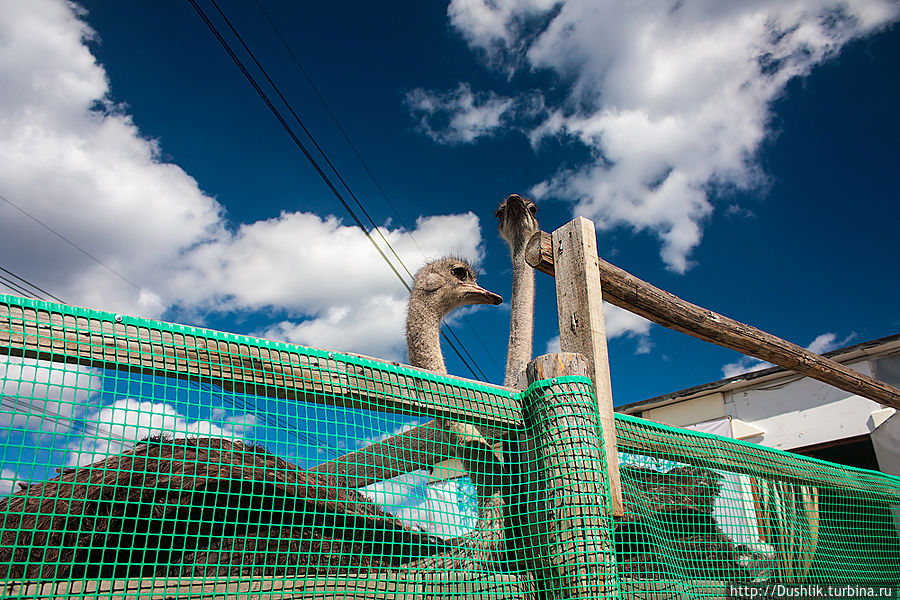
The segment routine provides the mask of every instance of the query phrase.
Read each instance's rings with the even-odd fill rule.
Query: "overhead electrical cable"
[[[371,240],[371,230],[376,231],[384,243],[390,250],[412,280],[413,275],[405,265],[362,204],[320,146],[293,108],[291,104],[281,92],[278,86],[270,77],[265,69],[245,42],[231,22],[223,12],[215,0],[210,0],[211,3],[228,26],[232,33],[247,53],[273,90],[302,129],[305,134],[323,159],[372,226],[372,230],[368,229],[354,216],[359,226]],[[409,292],[411,288],[407,281],[394,270]],[[346,204],[347,211],[351,210]]]
[[[196,1],[190,0],[192,6],[214,36],[300,150],[342,205],[382,258],[388,265],[404,286],[409,292],[411,286],[388,258],[359,218],[318,163],[309,152],[283,116],[232,48]],[[371,222],[371,218],[335,168],[292,107],[289,101],[285,98],[215,1],[211,0],[211,3],[263,75],[329,166]],[[475,361],[471,366],[450,338],[442,330],[442,333],[455,353],[475,378],[488,379]],[[379,230],[379,234],[394,254],[396,253]],[[480,376],[474,370],[480,371]],[[409,270],[403,265],[408,274]]]
[[[53,294],[7,269],[0,266],[0,271],[1,271],[15,278],[24,284],[41,293],[61,303],[65,304],[66,302]],[[30,294],[34,297],[44,300],[45,298],[39,296],[39,294]],[[9,280],[1,276],[0,278],[7,282]]]
[[[407,234],[422,256],[426,258],[424,252],[413,235],[411,229],[404,221],[370,168],[331,109],[329,105],[316,86],[276,24],[259,0],[255,0],[256,4],[302,75],[328,114],[334,124],[392,211]],[[504,369],[498,364],[482,339],[467,317],[463,315],[462,319],[485,351],[489,359],[501,373]],[[447,329],[473,363],[474,359],[448,323],[442,325]],[[394,255],[412,279],[412,274],[400,257],[391,248]],[[377,227],[369,216],[366,212],[373,227]]]
[[[301,73],[352,151],[398,220],[416,247],[424,257],[424,252],[411,232],[411,228],[406,224],[360,153],[320,92],[275,23],[259,0],[254,0],[267,21]]]
[[[42,226],[53,234],[62,239],[102,266],[109,270],[144,293],[153,297],[168,310],[170,308],[156,297],[139,286],[132,283],[98,259],[69,240],[35,217],[0,194],[0,199],[4,200],[23,214]],[[19,295],[44,300],[40,293],[27,289],[25,285],[19,284],[8,278],[0,275],[0,284]],[[60,298],[5,268],[0,265],[0,270],[23,282],[32,288],[63,304],[69,304]],[[307,435],[298,429],[275,417],[275,419],[282,428],[303,440],[307,440]],[[319,445],[333,455],[340,455],[341,451],[317,439]],[[232,402],[236,404],[240,404],[239,408],[248,409],[247,403]],[[257,415],[266,415],[265,411],[258,411]],[[209,387],[208,392],[215,394],[213,390]],[[266,417],[262,417],[263,421],[269,422]],[[218,394],[219,398],[224,400],[221,394]]]
[[[134,288],[151,298],[165,308],[169,308],[167,304],[154,294],[148,291],[124,276],[110,267],[98,258],[88,252],[75,243],[56,231],[52,228],[20,207],[4,196],[0,195],[0,199],[5,201],[18,211],[46,229],[65,242],[121,279]]]
[[[14,294],[26,297],[37,298],[37,296],[31,292],[27,291],[20,287],[10,280],[0,275],[0,283],[9,290],[13,292]]]

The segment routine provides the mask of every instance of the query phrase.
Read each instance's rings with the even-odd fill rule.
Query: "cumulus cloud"
[[[744,374],[768,368],[773,366],[772,364],[750,356],[743,356],[736,361],[725,365],[722,368],[723,377],[728,378],[735,377]]]
[[[475,94],[466,83],[461,83],[457,89],[444,94],[415,89],[406,94],[406,102],[411,111],[419,118],[419,126],[423,132],[436,141],[442,143],[468,143],[498,128],[501,124],[501,117],[507,114],[514,101],[508,98],[502,98],[492,92]]]
[[[522,123],[530,121],[546,113],[542,96],[538,94],[528,94],[514,99],[500,96],[493,92],[473,92],[469,84],[462,83],[454,90],[443,93],[416,88],[406,94],[406,105],[418,121],[419,129],[436,142],[446,144],[458,144],[471,143],[482,137],[489,136],[503,129],[522,129]]]
[[[16,471],[8,468],[3,468],[0,471],[0,496],[5,496],[18,491],[18,483],[21,481]]]
[[[53,0],[37,0],[25,3],[4,3],[0,9],[0,83],[0,176],[2,194],[70,239],[79,240],[89,253],[169,303],[172,298],[164,283],[170,270],[163,267],[176,261],[183,249],[221,235],[221,205],[201,192],[195,181],[177,166],[160,161],[158,144],[141,136],[129,115],[107,101],[109,88],[105,71],[96,62],[85,42],[94,35],[69,3]],[[7,247],[18,250],[10,259],[13,270],[28,275],[40,271],[40,281],[51,281],[56,294],[77,303],[157,316],[165,309],[151,295],[141,294],[83,254],[49,235],[6,203],[0,201],[0,235]]]
[[[840,341],[835,333],[828,332],[818,335],[805,349],[817,354],[822,354],[843,347],[856,338],[856,334],[852,333]],[[770,363],[748,356],[744,356],[732,363],[726,364],[723,368],[723,376],[726,378],[734,377],[742,374],[775,366]]]
[[[854,332],[840,341],[835,333],[828,332],[819,335],[815,339],[806,349],[817,354],[823,354],[842,347],[846,345],[857,337]]]
[[[572,201],[575,213],[593,218],[600,228],[625,227],[654,234],[661,243],[661,259],[672,271],[683,272],[690,267],[690,253],[701,241],[704,223],[714,211],[710,191],[717,188],[750,189],[765,181],[755,157],[767,136],[771,105],[792,78],[808,74],[812,68],[836,54],[848,41],[867,35],[897,18],[900,5],[888,0],[815,1],[811,0],[758,0],[726,4],[712,0],[645,3],[584,0],[452,0],[447,13],[451,23],[473,49],[486,57],[487,65],[511,75],[542,70],[553,74],[565,93],[561,101],[541,100],[546,116],[526,129],[535,145],[550,137],[581,144],[590,151],[590,162],[559,172],[534,186],[533,193]],[[450,96],[416,90],[419,97],[451,100],[422,105],[444,111],[445,130],[425,130],[436,140],[450,143],[495,133],[506,124],[517,127],[512,100],[462,84]],[[459,95],[476,101],[454,103],[452,99]],[[459,114],[465,127],[456,127],[454,115]]]
[[[221,419],[215,422],[204,420],[193,421],[182,415],[172,405],[129,398],[124,398],[85,415],[85,421],[91,425],[83,438],[72,445],[66,463],[71,466],[87,465],[113,454],[119,454],[129,449],[138,441],[154,435],[170,437],[196,437],[241,438],[249,434],[256,422],[254,414],[231,415],[227,417],[219,412]]]
[[[361,231],[335,217],[289,211],[271,219],[237,225],[229,223],[222,204],[201,190],[195,180],[178,166],[164,161],[158,142],[143,136],[124,107],[110,102],[107,74],[91,53],[89,42],[95,35],[83,20],[76,5],[62,0],[38,0],[0,4],[0,194],[78,245],[103,265],[56,237],[0,199],[0,236],[9,250],[6,267],[36,282],[70,303],[123,313],[201,322],[212,313],[249,311],[272,315],[273,325],[262,327],[263,333],[315,346],[327,346],[397,359],[402,357],[402,300],[407,293]],[[468,213],[420,218],[411,232],[385,226],[380,231],[411,269],[431,258],[453,253],[475,260],[481,257],[479,218]],[[122,279],[139,283],[143,292]]]
[[[604,301],[603,308],[607,339],[614,339],[622,337],[633,339],[636,343],[635,354],[646,354],[650,352],[653,346],[650,337],[650,330],[652,323],[644,318],[629,311]],[[556,336],[547,342],[545,352],[550,353],[560,352],[560,337]]]
[[[309,213],[285,213],[277,218],[244,225],[224,240],[195,248],[183,261],[188,267],[177,275],[174,284],[183,294],[185,304],[212,311],[271,308],[283,309],[291,315],[257,332],[266,337],[335,350],[356,352],[397,360],[402,359],[405,346],[403,337],[407,292],[356,227],[344,225],[334,217],[323,218]],[[424,259],[453,254],[477,261],[481,256],[479,217],[470,213],[420,217],[413,231],[383,228],[381,232],[405,263],[413,269],[424,263]]]
[[[65,434],[71,427],[73,418],[79,418],[92,397],[102,389],[102,376],[99,370],[62,363],[54,363],[27,358],[0,357],[0,393],[3,401],[0,407],[0,430],[5,436],[9,427],[51,434]]]
[[[429,529],[431,518],[427,505],[427,494],[429,478],[427,471],[421,470],[401,475],[391,479],[374,483],[359,490],[366,497],[411,526],[422,529]]]

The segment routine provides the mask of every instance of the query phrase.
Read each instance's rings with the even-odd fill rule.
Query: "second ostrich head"
[[[509,245],[512,256],[513,282],[512,289],[510,331],[504,384],[510,387],[525,387],[522,379],[526,365],[531,360],[533,339],[534,303],[534,270],[526,263],[524,251],[528,241],[540,228],[536,218],[537,206],[532,200],[516,194],[512,194],[500,204],[496,212],[500,234]]]
[[[533,234],[539,231],[539,225],[536,218],[537,206],[533,200],[516,194],[512,194],[500,204],[495,213],[498,219],[500,235],[506,240],[514,254],[525,246]]]
[[[407,347],[410,364],[419,367],[443,373],[447,373],[440,346],[440,325],[445,316],[457,308],[468,305],[483,304],[501,304],[502,298],[478,285],[474,268],[464,259],[448,257],[430,262],[420,269],[415,276],[408,307],[407,322]]]

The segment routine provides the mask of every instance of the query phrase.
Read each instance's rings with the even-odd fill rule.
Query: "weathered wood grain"
[[[677,431],[637,417],[616,414],[619,451],[679,462],[699,467],[745,474],[755,477],[852,492],[880,502],[900,504],[900,488],[890,476],[808,458],[752,444],[743,443],[714,436],[700,436],[689,430]]]
[[[564,352],[580,353],[588,358],[589,376],[594,383],[599,419],[603,433],[613,511],[614,516],[624,515],[616,442],[613,401],[612,395],[606,334],[602,303],[601,280],[592,262],[597,255],[596,238],[593,222],[582,217],[578,217],[552,233],[553,254],[557,269],[556,284],[560,340],[560,349]]]
[[[406,571],[382,572],[354,575],[301,578],[273,578],[269,577],[238,579],[222,578],[168,578],[116,580],[54,581],[32,582],[4,581],[0,597],[29,598],[130,600],[210,599],[223,600],[322,600],[334,598],[344,598],[356,600],[423,600],[432,599],[461,600],[481,597],[503,599],[524,598],[520,583],[514,575],[472,571],[422,572],[411,569]]]
[[[888,406],[900,409],[900,389],[878,380],[756,328],[685,301],[646,282],[598,257],[597,266],[603,286],[602,291],[603,298],[612,304],[621,307],[663,326],[777,365]],[[539,232],[532,237],[526,249],[526,260],[535,269],[554,276],[555,264],[551,236],[545,232]]]
[[[479,383],[480,389],[453,384],[453,378],[442,381],[411,367],[398,369],[396,365],[364,357],[336,358],[334,353],[313,350],[308,354],[254,345],[237,336],[198,335],[188,327],[184,333],[115,321],[98,319],[4,303],[0,305],[0,354],[101,368],[192,380],[213,385],[227,392],[283,399],[294,399],[323,404],[419,416],[425,415],[503,428],[515,427],[521,419],[518,403],[510,397],[510,389]],[[496,388],[496,395],[483,388]]]
[[[311,471],[326,474],[329,483],[342,487],[359,488],[416,470],[429,468],[456,455],[450,439],[450,432],[437,421],[433,420],[411,430],[313,467]]]
[[[0,598],[57,598],[61,600],[75,599],[160,600],[178,599],[209,600],[323,600],[334,598],[345,598],[353,600],[472,600],[480,598],[501,599],[524,599],[527,595],[519,593],[517,584],[511,574],[469,574],[468,579],[460,573],[452,573],[430,582],[391,581],[375,577],[333,576],[304,580],[264,578],[250,578],[243,580],[211,577],[194,581],[183,579],[151,579],[29,582],[1,582]],[[626,580],[621,581],[620,597],[637,599],[672,600],[700,594],[705,598],[727,598],[727,585],[721,581],[649,580]]]

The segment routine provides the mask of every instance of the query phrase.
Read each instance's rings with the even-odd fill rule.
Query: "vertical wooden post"
[[[528,507],[537,506],[542,514],[528,514],[530,540],[526,544],[536,559],[532,565],[539,597],[556,599],[569,598],[616,598],[617,594],[616,564],[613,537],[614,522],[611,513],[603,449],[593,395],[583,383],[557,381],[562,376],[589,374],[589,361],[580,354],[562,353],[540,356],[525,368],[529,384],[549,379],[549,385],[535,388],[523,401],[523,421],[533,443],[535,478],[543,500],[534,503],[529,498]]]
[[[552,233],[552,245],[554,257],[561,351],[580,353],[587,357],[589,362],[589,375],[594,383],[598,410],[605,446],[613,514],[621,517],[624,513],[619,470],[605,325],[602,309],[601,283],[597,266],[596,234],[593,222],[583,217],[578,217]]]

